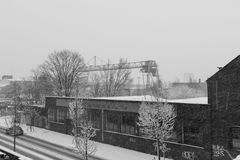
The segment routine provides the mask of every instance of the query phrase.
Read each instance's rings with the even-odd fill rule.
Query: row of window
[[[105,111],[105,124],[104,129],[108,131],[121,132],[119,133],[133,134],[133,135],[137,134],[136,118],[136,114],[132,113],[125,113],[113,111]],[[67,114],[64,109],[59,108],[55,109],[53,108],[49,108],[48,111],[48,120],[53,122],[64,123],[67,116]],[[102,120],[101,119],[101,111],[99,110],[90,110],[92,111],[88,111],[88,118],[92,123],[94,128],[100,129],[101,127]]]
[[[124,113],[120,112],[106,111],[106,124],[105,129],[109,131],[111,131],[123,133],[130,134],[134,135],[137,134],[137,127],[135,121],[136,123],[136,114],[132,113]]]
[[[93,127],[99,129],[101,128],[101,111],[100,110],[96,110],[92,109],[94,110],[88,111],[88,118],[92,123]]]
[[[56,109],[58,110],[51,108],[49,108],[48,111],[48,120],[51,121],[60,123],[64,123],[65,119],[65,114],[66,116],[65,111],[65,110],[60,108]]]
[[[110,111],[105,111],[105,124],[104,129],[108,131],[121,132],[121,133],[132,134],[136,134],[137,132],[137,128],[135,123],[136,115],[133,113],[126,113]],[[102,120],[101,117],[101,111],[99,110],[92,110],[88,111],[88,118],[92,123],[94,128],[100,129]]]

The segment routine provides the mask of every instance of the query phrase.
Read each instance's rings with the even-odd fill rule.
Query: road
[[[80,160],[80,156],[74,153],[69,150],[62,148],[64,147],[60,147],[47,143],[45,143],[36,139],[32,139],[31,137],[26,136],[22,135],[24,136],[18,136],[16,142],[16,152],[25,156],[33,159],[34,160]],[[13,149],[13,136],[6,135],[1,129],[0,134],[0,145],[1,145],[10,149]],[[89,157],[89,160],[100,160],[100,159],[92,157]]]

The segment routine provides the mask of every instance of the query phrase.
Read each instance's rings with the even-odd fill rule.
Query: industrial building
[[[88,110],[89,116],[94,126],[97,130],[97,135],[94,139],[97,141],[135,150],[153,154],[155,153],[153,144],[154,140],[142,136],[138,126],[137,127],[138,111],[143,102],[157,103],[149,96],[131,96],[129,97],[108,97],[83,99],[83,101],[87,102],[86,109]],[[173,149],[168,153],[171,157],[177,154],[181,154],[181,148],[187,150],[196,150],[199,154],[206,155],[204,148],[209,140],[208,131],[207,127],[209,126],[209,113],[210,107],[207,103],[207,97],[199,98],[186,100],[176,100],[168,101],[168,104],[173,105],[177,113],[177,116],[174,129],[175,134],[167,144]],[[67,134],[71,134],[72,128],[69,120],[68,109],[70,102],[74,101],[74,98],[64,97],[46,97],[46,102],[45,106],[47,111],[48,123],[48,129]]]

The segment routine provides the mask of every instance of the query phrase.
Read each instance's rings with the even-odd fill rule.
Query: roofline
[[[224,70],[233,62],[237,60],[240,56],[239,54],[237,57],[236,57],[232,60],[219,70],[206,80],[206,82],[212,81],[210,80],[215,77],[220,71]]]
[[[116,99],[100,99],[92,97],[91,98],[81,97],[77,97],[79,99],[93,100],[104,101],[108,101],[123,102],[141,103],[143,102],[148,103],[156,103],[156,101],[146,101],[136,100],[132,100]],[[168,102],[167,100],[167,105],[168,104],[180,104],[191,105],[195,105],[210,106],[210,104],[198,103],[189,103],[173,102]],[[44,98],[55,98],[70,99],[75,99],[76,97],[69,97],[53,96],[47,96]],[[166,102],[166,101],[161,102],[164,103]]]

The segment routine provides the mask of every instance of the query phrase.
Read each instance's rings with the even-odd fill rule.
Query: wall
[[[208,101],[212,108],[212,112],[211,116],[212,122],[211,128],[212,132],[212,143],[215,144],[221,145],[230,150],[234,151],[235,149],[231,147],[231,139],[230,128],[233,126],[240,126],[240,117],[239,115],[240,109],[239,110],[240,101],[240,58],[239,56],[233,60],[221,69],[215,74],[207,80],[208,92]]]
[[[156,155],[156,153],[154,145],[155,141],[151,139],[136,136],[119,134],[111,132],[104,132],[104,138],[105,136],[104,143],[105,143],[134,150],[150,154]],[[165,142],[167,143],[167,147],[171,149],[167,152],[166,157],[178,160],[196,160],[194,159],[202,160],[208,160],[210,155],[208,151],[201,147],[198,147],[184,144],[169,142]]]

